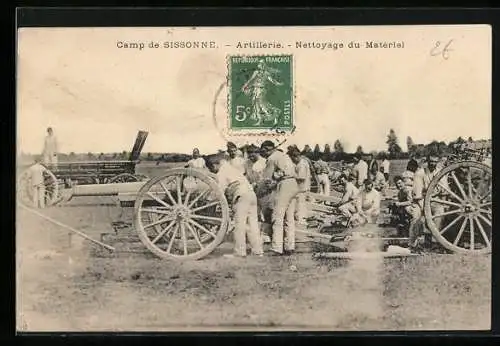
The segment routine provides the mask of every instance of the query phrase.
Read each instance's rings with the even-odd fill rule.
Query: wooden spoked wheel
[[[424,201],[424,213],[427,226],[437,240],[447,249],[456,253],[487,254],[491,252],[492,230],[492,172],[490,167],[482,163],[471,161],[465,161],[452,164],[441,170],[433,179],[429,185]]]
[[[140,239],[149,250],[157,256],[165,259],[180,260],[194,260],[202,258],[211,253],[223,240],[229,224],[229,207],[223,192],[212,177],[206,173],[199,170],[187,168],[177,168],[169,170],[163,175],[149,180],[139,191],[135,202],[134,219],[134,224]]]
[[[59,182],[56,176],[49,170],[45,170],[44,175],[43,191],[44,195],[45,206],[52,206],[58,203],[62,199],[60,189],[61,182]],[[23,205],[31,207],[37,207],[37,202],[34,201],[34,189],[29,171],[24,171],[20,176],[18,180],[17,193],[17,198]]]
[[[132,174],[128,173],[121,173],[123,174],[119,174],[109,179],[108,183],[120,183],[135,182],[139,181],[139,178],[136,176]]]

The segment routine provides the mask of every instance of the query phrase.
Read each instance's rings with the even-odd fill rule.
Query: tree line
[[[459,136],[455,141],[447,142],[434,140],[426,144],[416,144],[409,135],[406,139],[406,150],[403,150],[399,143],[398,137],[393,129],[389,129],[386,140],[387,149],[382,151],[373,151],[365,152],[362,146],[359,144],[354,152],[346,152],[340,139],[335,140],[332,148],[329,144],[322,145],[316,144],[312,147],[306,144],[302,149],[302,154],[307,157],[313,160],[322,159],[327,162],[332,161],[348,161],[356,154],[371,154],[377,159],[408,159],[411,157],[424,157],[430,155],[444,155],[454,153],[463,149],[464,145],[469,145],[473,143],[477,149],[487,148],[491,148],[491,140],[483,140],[475,141],[470,137],[466,140]],[[123,151],[119,153],[78,153],[60,154],[60,160],[65,161],[106,160],[128,160],[131,152]],[[181,153],[141,153],[140,158],[141,161],[171,162],[186,162],[191,158],[191,154]],[[245,146],[239,149],[245,150]]]

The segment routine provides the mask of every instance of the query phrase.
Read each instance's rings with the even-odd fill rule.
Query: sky
[[[286,138],[289,143],[299,145],[332,144],[339,138],[348,152],[360,144],[365,151],[386,149],[385,139],[391,127],[395,130],[402,147],[406,148],[406,136],[411,136],[415,143],[427,143],[434,139],[448,142],[458,137],[491,138],[491,27],[482,26],[323,27],[185,28],[23,28],[18,31],[17,104],[18,151],[34,153],[41,152],[46,128],[53,127],[62,152],[118,152],[131,150],[137,131],[146,130],[150,133],[142,152],[189,152],[196,146],[205,154],[224,147],[228,139],[241,145],[255,140],[262,141],[267,137],[230,137],[227,133],[227,87],[223,85],[227,75],[226,56],[231,55],[292,54],[294,63],[295,113],[296,132]],[[117,48],[117,42],[141,42],[190,41],[215,41],[216,49]],[[360,42],[373,41],[404,42],[404,49],[348,49],[347,44],[352,41]],[[238,49],[235,45],[239,42],[260,41],[283,43],[284,49]],[[344,43],[343,49],[296,48],[296,41]],[[429,54],[438,41],[445,43],[452,39],[447,56]],[[215,94],[222,85],[221,94]]]

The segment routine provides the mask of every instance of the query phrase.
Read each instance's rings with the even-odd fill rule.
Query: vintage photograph
[[[491,134],[492,32],[489,25],[420,26],[331,26],[291,27],[19,28],[17,34],[16,321],[19,332],[52,331],[366,331],[489,330],[491,326],[492,158]]]

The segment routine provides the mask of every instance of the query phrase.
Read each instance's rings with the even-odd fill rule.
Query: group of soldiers
[[[354,165],[343,171],[332,171],[326,162],[320,159],[313,162],[304,156],[297,146],[289,146],[286,151],[278,147],[271,141],[264,141],[261,146],[249,145],[243,153],[233,142],[227,143],[227,150],[203,159],[198,149],[194,148],[192,158],[185,167],[209,170],[217,176],[218,183],[224,191],[233,211],[235,224],[234,234],[235,246],[234,256],[247,256],[246,244],[248,239],[253,255],[263,256],[263,243],[271,242],[270,252],[274,255],[287,255],[295,252],[295,225],[305,225],[307,214],[307,192],[311,191],[313,176],[317,184],[317,193],[324,195],[331,195],[331,180],[338,180],[344,185],[343,194],[336,205],[349,222],[372,222],[379,216],[381,193],[388,183],[389,161],[385,159],[379,169],[376,159],[371,156],[366,160],[360,155],[356,155]],[[260,231],[259,224],[270,227],[270,232]]]

